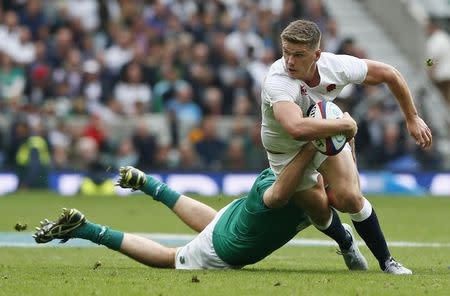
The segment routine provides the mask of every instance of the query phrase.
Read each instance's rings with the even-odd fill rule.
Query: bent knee
[[[309,195],[302,195],[298,196],[298,195],[294,196],[293,200],[296,205],[297,206],[304,210],[314,223],[319,225],[323,225],[329,220],[330,214],[329,202],[324,194],[313,194]]]
[[[356,213],[360,211],[363,207],[364,203],[364,198],[359,190],[351,190],[348,188],[341,188],[340,190],[336,190],[330,189],[327,193],[330,203],[336,209],[341,212],[348,213]]]

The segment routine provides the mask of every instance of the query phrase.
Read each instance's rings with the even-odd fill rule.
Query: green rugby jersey
[[[233,202],[225,211],[216,224],[213,233],[213,246],[218,256],[228,264],[237,266],[251,264],[259,261],[267,256],[285,244],[291,239],[302,229],[310,225],[310,222],[304,211],[295,206],[291,202],[282,208],[274,209],[270,209],[265,206],[263,202],[263,194],[275,181],[275,177],[273,173],[270,169],[266,169],[259,175],[247,196],[245,196]]]

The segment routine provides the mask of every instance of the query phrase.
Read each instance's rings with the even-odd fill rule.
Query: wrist
[[[417,112],[418,111],[414,111],[414,112],[410,114],[406,114],[405,116],[405,120],[407,121],[416,120],[419,116]]]

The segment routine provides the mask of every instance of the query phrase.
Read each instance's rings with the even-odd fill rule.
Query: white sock
[[[356,222],[361,222],[367,219],[372,213],[372,207],[370,202],[365,198],[363,198],[364,202],[363,207],[359,212],[351,214],[349,214],[351,219],[352,220]]]
[[[319,225],[315,223],[315,222],[311,220],[311,217],[310,219],[311,223],[318,229],[322,231],[323,231],[329,228],[332,222],[333,214],[332,210],[331,213],[331,214],[328,220],[325,225]]]

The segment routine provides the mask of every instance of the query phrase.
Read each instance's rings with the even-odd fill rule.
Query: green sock
[[[153,196],[153,199],[161,202],[171,209],[172,209],[175,204],[181,195],[181,194],[175,191],[170,188],[164,183],[152,177],[147,175],[147,183],[139,189],[148,195]]]
[[[85,224],[78,228],[74,230],[70,233],[72,237],[86,239],[98,244],[103,245],[107,247],[116,251],[120,249],[124,234],[122,232],[113,230],[106,226],[95,224],[90,222],[86,222]]]

